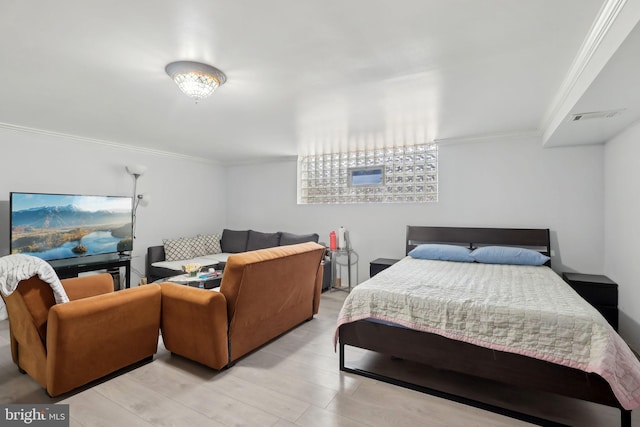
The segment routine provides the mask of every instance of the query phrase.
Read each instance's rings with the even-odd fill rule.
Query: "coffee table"
[[[215,277],[205,276],[208,273],[201,273],[195,276],[191,276],[188,274],[184,274],[163,278],[155,281],[154,283],[170,282],[206,289],[212,289],[217,288],[220,286],[222,278],[222,272],[217,271]]]

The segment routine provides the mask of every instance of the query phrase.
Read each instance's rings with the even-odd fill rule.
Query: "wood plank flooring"
[[[340,372],[338,368],[338,354],[334,352],[332,340],[337,316],[346,294],[342,292],[323,293],[319,315],[241,360],[230,369],[218,372],[169,353],[161,343],[153,362],[55,399],[49,398],[41,387],[26,375],[21,375],[11,360],[7,320],[0,322],[0,403],[66,403],[70,404],[71,426],[87,427],[100,426],[319,426],[361,427],[366,426],[505,426],[524,426],[529,424],[499,415],[359,376]],[[619,413],[616,409],[546,394],[528,392],[451,373],[434,371],[408,362],[394,360],[357,349],[348,348],[346,355],[350,366],[371,367],[452,392],[465,393],[470,397],[580,427],[619,426]],[[640,426],[640,409],[633,414],[633,425]]]

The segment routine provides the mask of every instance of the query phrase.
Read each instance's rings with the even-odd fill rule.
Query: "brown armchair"
[[[159,285],[151,285],[114,292],[112,275],[106,273],[97,275],[61,280],[70,302],[56,305],[51,287],[36,276],[20,282],[14,292],[8,296],[3,296],[9,316],[12,358],[22,372],[26,372],[47,390],[49,396],[56,396],[88,383],[134,363],[153,356],[157,352],[161,307],[161,294]]]

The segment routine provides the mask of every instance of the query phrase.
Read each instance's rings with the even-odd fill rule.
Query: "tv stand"
[[[126,256],[112,257],[92,256],[84,258],[52,261],[50,263],[60,279],[77,277],[80,273],[107,269],[106,270],[111,272],[121,267],[125,267],[125,288],[130,288],[131,266],[131,256]]]

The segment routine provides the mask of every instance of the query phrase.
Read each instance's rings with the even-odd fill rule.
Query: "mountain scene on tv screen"
[[[82,209],[74,205],[52,206],[35,207],[12,212],[12,240],[11,245],[13,253],[20,253],[32,255],[48,260],[58,259],[115,252],[128,251],[132,249],[132,237],[131,210],[101,210],[91,211]]]

